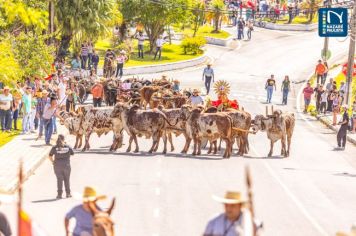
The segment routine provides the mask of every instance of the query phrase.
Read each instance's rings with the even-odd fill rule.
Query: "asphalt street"
[[[251,152],[243,158],[235,155],[229,159],[222,160],[220,155],[203,155],[199,157],[179,154],[184,142],[182,136],[174,139],[176,150],[165,155],[148,155],[151,140],[139,139],[141,154],[125,154],[126,145],[113,154],[108,151],[112,138],[111,133],[98,139],[95,134],[91,139],[91,150],[85,153],[78,151],[72,159],[72,190],[80,193],[85,185],[96,186],[99,192],[117,198],[117,206],[113,214],[117,235],[162,235],[201,235],[209,219],[223,210],[222,205],[212,200],[211,195],[223,195],[226,190],[239,190],[246,192],[244,169],[246,165],[250,166],[253,182],[255,214],[264,224],[263,235],[274,236],[315,236],[334,235],[337,230],[348,230],[356,220],[356,147],[348,143],[345,151],[334,151],[336,137],[334,133],[316,121],[300,114],[296,109],[298,91],[302,85],[301,81],[308,79],[319,57],[323,41],[317,36],[317,32],[306,33],[280,32],[256,29],[250,42],[243,41],[240,48],[232,49],[209,46],[208,54],[213,59],[216,79],[225,79],[231,83],[232,91],[231,97],[235,97],[245,109],[253,115],[264,114],[266,95],[264,84],[270,74],[275,74],[277,81],[277,89],[273,99],[274,108],[295,112],[297,121],[292,142],[291,154],[289,158],[280,158],[280,145],[276,145],[274,155],[270,158],[266,157],[269,150],[269,142],[264,132],[249,136]],[[63,219],[66,212],[81,201],[74,199],[55,200],[56,192],[56,183],[51,164],[47,160],[25,184],[25,208],[40,225],[51,235],[64,235]],[[202,68],[198,67],[167,73],[169,77],[180,79],[183,88],[200,88],[204,86],[201,78]],[[281,106],[281,97],[280,86],[284,75],[289,75],[294,83],[288,106]],[[330,39],[330,48],[335,58],[346,53],[348,43]],[[9,215],[15,226],[15,207],[11,205],[3,205],[2,210]],[[99,204],[104,207],[110,205],[108,200]],[[144,75],[145,78],[155,78],[159,75]],[[73,137],[67,137],[70,144],[74,144]]]

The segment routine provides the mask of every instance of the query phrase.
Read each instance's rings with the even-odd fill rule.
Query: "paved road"
[[[222,206],[211,199],[212,194],[223,195],[225,190],[245,190],[244,173],[245,164],[250,166],[253,178],[256,214],[259,219],[263,220],[265,226],[264,235],[275,236],[294,235],[313,236],[332,235],[338,230],[347,230],[356,218],[356,171],[355,146],[348,145],[344,152],[333,151],[335,144],[335,134],[317,122],[298,113],[291,154],[288,159],[282,159],[278,156],[279,144],[275,149],[275,155],[271,158],[266,157],[269,144],[265,133],[260,133],[250,138],[251,151],[245,158],[234,156],[227,160],[222,160],[220,156],[204,156],[199,157],[183,156],[176,151],[164,156],[147,154],[150,144],[147,140],[139,139],[141,154],[128,154],[124,152],[125,146],[116,153],[111,153],[107,151],[112,139],[110,134],[99,139],[94,136],[91,141],[92,150],[86,153],[78,152],[72,160],[72,191],[81,191],[85,185],[97,185],[99,191],[118,198],[118,205],[114,213],[118,235],[201,235],[208,220],[222,210]],[[261,30],[255,30],[252,42],[244,42],[239,50],[228,50],[217,47],[211,47],[209,53],[215,61],[214,66],[217,78],[230,81],[233,89],[232,93],[248,111],[254,114],[263,113],[265,108],[264,80],[272,73],[276,75],[279,87],[284,74],[288,74],[294,82],[307,79],[319,57],[322,40],[317,37],[317,33],[283,33]],[[53,200],[56,194],[54,175],[50,163],[46,162],[27,183],[25,189],[25,208],[52,235],[63,235],[63,215],[74,205],[79,203],[76,199]],[[184,87],[202,87],[201,76],[201,68],[171,72],[169,76],[180,79]],[[300,88],[295,83],[288,108],[280,106],[281,93],[277,92],[273,100],[275,106],[284,110],[295,110],[297,93]],[[334,54],[344,53],[348,44],[330,40],[331,49]],[[3,210],[15,219],[12,206],[4,206]],[[180,151],[184,140],[180,137],[175,139],[176,148]],[[110,203],[102,202],[104,207]],[[155,74],[144,77],[155,77]]]

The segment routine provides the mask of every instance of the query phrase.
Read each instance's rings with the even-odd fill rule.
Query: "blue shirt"
[[[65,218],[69,220],[72,218],[75,218],[76,222],[75,229],[74,227],[73,235],[79,235],[82,233],[87,232],[91,234],[92,233],[92,229],[93,219],[92,214],[84,209],[83,205],[78,205],[68,212]]]
[[[75,59],[73,59],[71,63],[72,69],[80,69],[81,67],[81,63],[78,59],[78,61]]]
[[[23,107],[25,113],[30,113],[31,111],[31,94],[26,94],[25,92],[22,96],[23,105],[24,109]]]

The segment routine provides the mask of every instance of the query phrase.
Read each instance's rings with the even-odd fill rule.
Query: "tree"
[[[19,64],[16,59],[12,48],[12,44],[9,36],[6,37],[0,38],[0,81],[7,83],[10,83],[11,81],[15,81],[21,78],[23,74]]]
[[[211,8],[214,21],[214,29],[213,33],[218,33],[220,28],[220,22],[222,19],[223,14],[222,12],[225,8],[225,4],[223,0],[212,0],[210,4],[210,8]]]
[[[193,7],[192,14],[193,24],[193,28],[194,34],[193,32],[193,37],[195,37],[198,30],[201,25],[203,24],[205,16],[205,5],[199,0],[193,0]]]
[[[97,39],[98,36],[108,30],[107,25],[108,22],[112,22],[112,14],[115,7],[115,0],[57,0],[55,3],[55,7],[56,21],[61,33],[60,45],[58,55],[60,57],[65,57],[67,54],[72,40],[75,36],[76,42],[73,47],[78,47],[80,41],[87,39]],[[117,17],[117,14],[113,15]]]
[[[322,0],[305,0],[301,5],[301,9],[306,10],[308,13],[308,23],[312,23],[314,16],[319,6],[321,6],[322,2]]]
[[[15,58],[19,65],[22,69],[22,74],[29,77],[36,76],[43,77],[47,75],[50,71],[52,63],[54,59],[55,49],[53,46],[48,46],[45,41],[46,41],[47,37],[46,35],[36,35],[32,33],[22,33],[16,37],[12,37],[13,45],[13,50]]]
[[[146,33],[149,39],[150,47],[150,53],[152,53],[155,43],[159,35],[161,35],[164,31],[164,27],[184,20],[188,14],[189,0],[164,0],[166,1],[154,0],[149,1],[147,0],[121,0],[120,3],[120,10],[123,16],[124,20],[123,24],[134,23],[139,23],[143,24]]]
[[[22,31],[30,31],[39,33],[47,27],[48,21],[48,13],[43,0],[36,1],[26,0],[28,1],[20,0],[0,0],[0,32],[3,33],[18,34]]]

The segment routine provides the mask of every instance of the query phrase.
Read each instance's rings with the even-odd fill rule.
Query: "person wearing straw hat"
[[[197,107],[199,105],[204,105],[204,101],[202,97],[199,95],[199,91],[198,89],[194,89],[192,95],[191,97],[190,95],[190,100],[192,107]]]
[[[11,128],[12,120],[12,106],[13,98],[10,92],[10,88],[7,86],[5,86],[3,90],[3,94],[0,94],[0,117],[1,127],[2,131],[6,132],[10,132]]]
[[[214,70],[211,68],[212,64],[210,63],[208,63],[206,68],[204,68],[203,72],[203,76],[202,80],[205,81],[205,86],[207,93],[208,95],[210,91],[211,81],[214,82]]]
[[[247,219],[249,212],[242,209],[247,200],[245,200],[240,192],[227,191],[224,197],[213,196],[213,199],[219,202],[224,204],[225,209],[225,213],[220,214],[209,222],[204,232],[204,236],[243,236],[245,232],[250,231],[255,229],[254,224],[249,225]]]
[[[337,139],[338,149],[344,150],[345,148],[347,135],[347,131],[349,127],[349,123],[350,119],[348,113],[348,105],[344,104],[342,107],[344,111],[342,121],[339,122],[339,126],[340,124],[341,126],[337,134]]]
[[[69,230],[69,223],[72,218],[76,219],[76,223],[73,231],[72,236],[92,235],[93,221],[93,217],[90,211],[89,205],[90,201],[96,203],[97,200],[105,199],[107,197],[103,195],[98,196],[96,190],[92,187],[84,187],[83,195],[78,197],[74,196],[75,197],[82,200],[83,203],[73,208],[66,214],[65,219],[65,227],[66,235],[68,236],[70,235]]]

